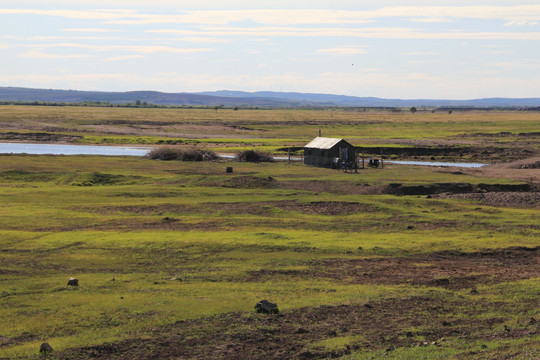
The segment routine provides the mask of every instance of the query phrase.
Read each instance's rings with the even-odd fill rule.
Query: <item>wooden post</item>
[[[291,159],[291,155],[290,148],[288,148],[288,163],[290,166]]]
[[[365,169],[365,157],[364,150],[362,150],[362,169]]]
[[[383,157],[383,150],[381,147],[381,168],[384,168]]]

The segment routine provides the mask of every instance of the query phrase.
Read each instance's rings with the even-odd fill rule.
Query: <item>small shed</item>
[[[317,137],[304,146],[304,164],[322,167],[336,167],[341,162],[356,161],[356,148],[343,139],[335,138]]]

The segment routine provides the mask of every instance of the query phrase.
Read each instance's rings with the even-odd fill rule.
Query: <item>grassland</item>
[[[538,203],[530,205],[508,201],[502,206],[492,206],[478,200],[429,195],[396,195],[389,184],[436,186],[447,183],[538,186],[538,169],[506,169],[512,176],[495,176],[489,172],[389,165],[382,169],[364,169],[355,174],[285,163],[253,164],[230,162],[168,162],[129,157],[1,155],[0,160],[0,359],[37,358],[41,342],[51,343],[55,352],[47,357],[63,359],[238,358],[448,359],[510,358],[539,359],[540,288]],[[325,122],[332,123],[332,117],[350,121],[389,116],[388,123],[358,125],[346,133],[359,142],[399,144],[400,134],[419,132],[427,126],[433,129],[426,141],[444,143],[465,132],[480,142],[484,134],[510,131],[524,149],[535,149],[535,138],[518,133],[534,133],[534,114],[481,114],[467,121],[447,114],[404,114],[291,111],[223,111],[144,109],[42,108],[37,115],[32,108],[7,107],[1,114],[3,133],[47,131],[55,134],[83,136],[82,140],[103,135],[105,120],[180,122],[173,135],[145,134],[156,138],[208,141],[205,146],[241,145],[277,147],[300,144]],[[261,122],[257,130],[213,128],[216,116],[229,121],[240,116],[253,127]],[[262,298],[278,303],[279,315],[255,314],[253,307]],[[180,137],[190,123],[209,138]],[[69,277],[79,278],[80,287],[66,287]],[[347,128],[340,126],[324,135],[336,136]],[[396,123],[397,130],[374,129]],[[136,135],[118,134],[123,139],[135,139]],[[427,125],[420,119],[449,126]],[[225,171],[227,165],[235,168],[232,174]]]
[[[522,158],[534,152],[540,152],[538,124],[540,115],[536,112],[498,111],[454,112],[450,114],[443,112],[394,113],[389,111],[332,109],[326,110],[242,110],[221,109],[217,111],[206,109],[147,109],[66,107],[2,106],[0,114],[0,141],[40,141],[94,144],[138,144],[142,145],[169,144],[184,146],[204,146],[220,152],[233,152],[257,145],[262,150],[282,153],[288,148],[301,147],[317,135],[320,128],[326,137],[344,137],[354,145],[365,147],[387,147],[387,155],[394,155],[394,149],[423,146],[446,146],[460,149],[453,157],[490,159],[497,161]],[[408,155],[397,151],[397,155]]]

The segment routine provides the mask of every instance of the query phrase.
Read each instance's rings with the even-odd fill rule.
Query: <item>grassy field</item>
[[[413,147],[421,145],[428,146],[461,146],[476,157],[491,158],[484,153],[485,148],[490,148],[497,158],[507,158],[519,149],[540,152],[538,126],[540,114],[536,112],[505,111],[437,112],[426,111],[413,114],[407,111],[396,113],[390,111],[329,109],[325,110],[299,110],[291,109],[273,110],[221,109],[217,112],[210,109],[150,109],[32,106],[2,106],[0,114],[0,140],[63,142],[91,144],[138,144],[142,145],[169,144],[184,146],[204,146],[220,152],[232,152],[255,146],[267,151],[283,153],[285,148],[303,146],[318,134],[320,129],[325,137],[345,138],[354,145],[361,146]],[[523,156],[523,151],[517,153],[516,157]],[[473,151],[476,146],[482,150]]]
[[[362,169],[356,174],[286,163],[254,164],[224,161],[196,163],[125,157],[0,155],[0,359],[40,358],[39,345],[48,341],[55,351],[46,358],[73,359],[223,358],[291,359],[324,358],[467,359],[540,358],[540,285],[538,204],[508,200],[496,207],[479,198],[453,198],[439,194],[397,195],[395,184],[438,189],[449,184],[504,186],[539,185],[538,169],[513,169],[506,171],[520,176],[493,177],[489,172],[391,165],[381,169]],[[99,142],[101,136],[111,136],[113,143],[178,139],[199,141],[217,149],[255,147],[270,149],[303,143],[325,123],[324,136],[348,136],[358,143],[408,145],[397,141],[407,139],[445,142],[466,139],[488,146],[515,137],[517,145],[534,152],[538,145],[534,134],[539,115],[514,112],[448,114],[278,110],[274,111],[68,108],[1,107],[2,134],[42,132],[81,137],[78,142]],[[280,315],[255,314],[254,305],[263,298],[278,304]],[[79,279],[79,287],[65,286],[70,276]],[[501,193],[507,200],[521,194]],[[216,118],[236,126],[216,124]],[[505,131],[512,135],[489,137]]]
[[[410,317],[419,319],[416,327],[406,322],[384,341],[371,340],[373,329],[335,329],[337,335],[327,329],[301,342],[304,351],[327,356],[333,353],[359,359],[384,354],[393,341],[397,358],[463,356],[472,350],[463,340],[469,337],[480,354],[493,354],[501,348],[517,351],[526,359],[538,357],[539,336],[527,322],[540,316],[537,297],[540,292],[537,269],[520,263],[514,268],[496,260],[492,269],[482,265],[492,257],[524,247],[537,247],[540,233],[537,209],[495,208],[468,201],[348,191],[343,189],[383,189],[388,182],[418,183],[459,182],[495,184],[508,181],[441,172],[435,169],[391,166],[384,169],[361,170],[359,174],[347,174],[333,170],[283,164],[207,163],[164,162],[135,158],[24,156],[3,156],[0,165],[0,265],[1,283],[0,306],[2,358],[25,358],[37,353],[40,344],[47,340],[58,352],[123,340],[156,339],[155,331],[167,332],[178,321],[207,319],[187,330],[204,339],[206,332],[216,331],[213,316],[238,312],[238,317],[253,317],[253,305],[262,298],[274,301],[287,316],[303,308],[354,306],[420,298],[432,304]],[[486,259],[475,259],[482,266],[471,272],[440,268],[434,254],[486,252]],[[447,319],[455,333],[435,339],[427,335],[444,320],[422,323],[425,316],[435,319]],[[419,343],[428,342],[427,348],[410,348],[401,338]],[[79,278],[80,286],[74,289],[66,286],[69,277]],[[245,324],[242,331],[261,331],[261,325]],[[504,336],[504,326],[514,329],[516,336]],[[476,321],[492,324],[487,328],[475,328]],[[457,260],[466,269],[472,265],[457,256]],[[226,174],[225,166],[234,166],[234,174]],[[401,316],[388,308],[389,316]],[[437,340],[442,346],[430,345]]]

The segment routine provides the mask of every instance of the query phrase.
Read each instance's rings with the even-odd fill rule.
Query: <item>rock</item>
[[[435,279],[434,282],[436,286],[446,286],[450,284],[450,280],[447,278],[438,278],[440,279]]]
[[[528,323],[528,325],[533,325],[537,323],[537,320],[533,317],[531,317]]]
[[[259,301],[255,306],[256,313],[274,314],[280,313],[279,312],[277,304],[273,303],[272,303],[266,300],[261,300],[263,301]]]
[[[410,338],[414,337],[414,333],[410,331],[409,330],[406,334],[407,339],[408,338]]]
[[[74,278],[70,278],[68,281],[67,286],[79,286],[78,279]]]
[[[337,332],[334,330],[330,331],[326,334],[328,335],[326,336],[337,337]]]
[[[45,354],[53,352],[53,350],[52,346],[48,343],[42,343],[40,347],[39,351],[41,354]]]
[[[386,349],[386,352],[390,352],[395,350],[395,346],[393,345],[390,346],[390,347]]]
[[[233,173],[233,167],[226,167],[226,173]]]

